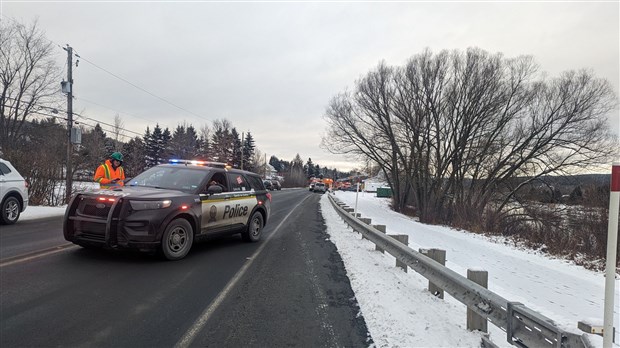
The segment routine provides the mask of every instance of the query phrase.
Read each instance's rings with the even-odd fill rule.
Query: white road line
[[[280,224],[275,228],[273,233],[266,239],[250,258],[250,259],[230,281],[223,290],[211,304],[205,309],[192,326],[175,345],[176,348],[182,348],[189,347],[200,331],[205,325],[213,313],[219,306],[252,264],[256,258],[262,251],[268,243],[272,237],[278,233],[282,225],[287,221],[289,216],[307,199],[312,196],[309,195],[296,205],[282,220]]]
[[[50,248],[20,256],[12,257],[6,261],[0,262],[0,268],[8,266],[19,263],[28,261],[61,252],[67,250],[71,248],[77,248],[77,246],[72,244],[66,244]]]

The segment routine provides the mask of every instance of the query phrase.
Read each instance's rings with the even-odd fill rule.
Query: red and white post
[[[620,207],[620,162],[614,162],[612,166],[609,213],[608,232],[606,261],[605,286],[604,324],[603,339],[603,344],[604,348],[611,348],[613,343],[613,338],[614,332],[613,328],[615,292],[616,261],[618,233],[618,219]]]

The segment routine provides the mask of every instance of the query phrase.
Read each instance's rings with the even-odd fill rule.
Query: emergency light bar
[[[202,161],[198,160],[192,160],[174,159],[170,159],[168,163],[175,164],[195,165],[202,166],[208,166],[224,168],[233,168],[229,164],[221,162]]]

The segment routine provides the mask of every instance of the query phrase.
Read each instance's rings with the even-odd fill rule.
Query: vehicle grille
[[[109,213],[112,206],[112,202],[100,202],[92,198],[83,198],[79,203],[77,210],[77,214],[83,216],[98,218],[107,219]]]

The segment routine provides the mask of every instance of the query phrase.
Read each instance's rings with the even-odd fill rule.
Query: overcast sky
[[[251,131],[260,152],[290,161],[297,154],[323,166],[349,170],[358,165],[351,159],[330,154],[319,147],[326,125],[322,117],[331,97],[353,86],[355,81],[383,60],[392,65],[403,65],[408,58],[428,48],[435,52],[445,49],[464,49],[475,46],[493,53],[501,52],[507,57],[530,54],[551,77],[563,71],[584,68],[592,69],[597,76],[608,79],[618,94],[619,78],[619,1],[547,2],[540,1],[444,2],[193,2],[51,1],[0,1],[1,21],[13,18],[28,24],[37,17],[48,39],[61,46],[68,44],[83,58],[74,72],[74,112],[109,123],[119,113],[127,129],[142,134],[157,123],[172,130],[180,123],[192,124],[197,128],[216,119],[229,119],[239,132]],[[610,128],[620,134],[618,110],[610,118]],[[177,108],[115,77],[110,72],[181,108]],[[65,65],[67,53],[59,47],[57,53],[58,65]]]

